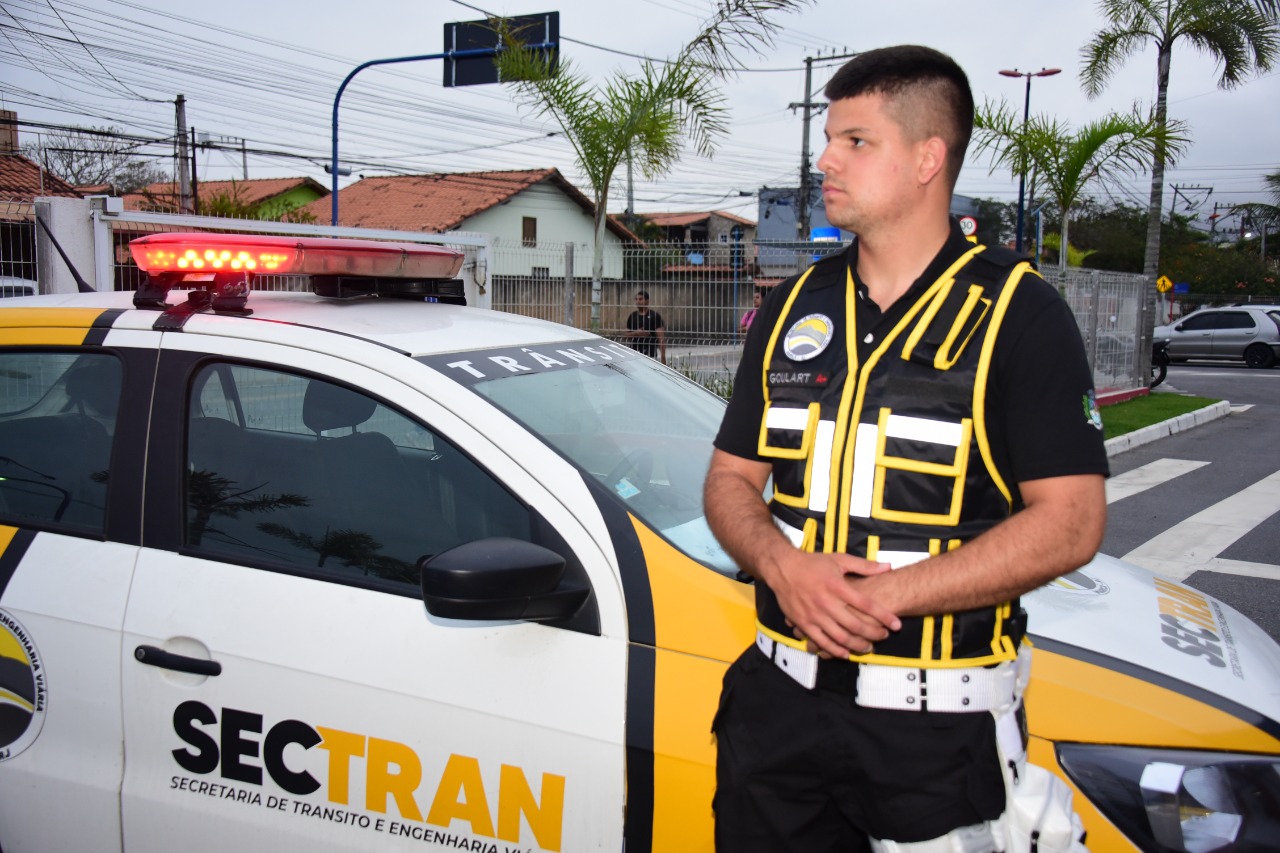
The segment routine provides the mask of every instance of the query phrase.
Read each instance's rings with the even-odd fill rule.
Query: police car
[[[714,749],[710,728],[724,669],[753,639],[752,591],[709,533],[699,496],[723,402],[671,370],[616,343],[564,326],[462,306],[456,252],[373,242],[176,234],[145,237],[131,247],[149,282],[137,292],[19,297],[0,306],[0,850],[19,851],[273,850],[711,851]],[[1103,557],[1025,599],[1036,651],[1029,703],[1031,758],[1071,783],[1092,850],[1235,851],[1274,849],[1280,834],[1280,648],[1244,617],[1200,592]],[[310,275],[313,293],[251,291],[252,279],[265,272]]]

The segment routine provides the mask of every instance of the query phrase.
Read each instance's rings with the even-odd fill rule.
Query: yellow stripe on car
[[[77,345],[82,344],[89,330],[104,311],[99,308],[86,309],[72,308],[6,308],[0,315],[0,344],[13,346],[30,345]]]

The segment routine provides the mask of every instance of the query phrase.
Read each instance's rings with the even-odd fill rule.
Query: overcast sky
[[[185,95],[188,126],[234,145],[273,153],[248,155],[249,178],[307,175],[327,185],[334,95],[346,74],[367,60],[441,52],[444,24],[483,17],[472,8],[447,0],[362,0],[348,3],[247,0],[3,0],[0,16],[0,100],[23,120],[62,125],[113,126],[150,139],[174,134],[174,97]],[[804,59],[908,42],[932,46],[952,55],[968,73],[977,101],[1002,98],[1021,111],[1025,83],[998,75],[1001,68],[1029,71],[1058,66],[1063,74],[1032,80],[1031,109],[1077,124],[1155,100],[1155,53],[1151,49],[1127,61],[1098,100],[1088,101],[1079,86],[1080,48],[1102,24],[1094,3],[993,0],[986,2],[819,0],[800,13],[777,16],[783,29],[763,55],[743,54],[748,70],[725,85],[732,132],[710,161],[690,154],[668,175],[653,181],[635,177],[637,211],[728,209],[755,220],[758,188],[798,185],[803,121],[788,105],[804,99]],[[511,91],[498,86],[443,89],[441,61],[366,69],[350,84],[340,104],[340,158],[362,175],[554,167],[585,188],[568,144],[551,135],[557,127],[512,103]],[[1218,205],[1266,200],[1261,176],[1280,170],[1280,73],[1273,71],[1226,93],[1215,87],[1221,69],[1182,42],[1174,50],[1169,115],[1189,121],[1193,146],[1166,178],[1166,212],[1176,184],[1203,220]],[[710,0],[562,0],[478,0],[472,6],[507,16],[559,10],[563,56],[598,81],[616,71],[633,72],[640,62],[627,54],[669,57],[693,34],[711,7]],[[1016,200],[1017,177],[970,157],[956,190],[964,195]],[[241,153],[209,151],[199,154],[199,174],[205,179],[241,177]],[[1129,186],[1110,187],[1110,198],[1146,205],[1150,177],[1141,176]],[[615,181],[609,211],[619,214],[627,204],[624,172]],[[814,90],[820,89],[839,62],[815,63]],[[822,115],[811,126],[812,157],[822,153]],[[37,142],[36,130],[23,128],[22,142]],[[138,149],[160,154],[162,145]]]

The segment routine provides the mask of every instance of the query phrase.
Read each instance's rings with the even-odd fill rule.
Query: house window
[[[524,247],[532,247],[536,246],[537,240],[537,221],[535,217],[522,217],[522,242]]]
[[[728,243],[729,235],[723,232],[718,235],[719,242],[723,244]]]

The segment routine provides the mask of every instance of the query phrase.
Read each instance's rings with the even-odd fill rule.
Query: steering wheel
[[[604,483],[613,490],[627,473],[633,471],[637,475],[631,484],[638,489],[646,487],[650,484],[654,465],[654,457],[652,452],[643,448],[638,448],[627,453],[609,472],[604,479]]]

